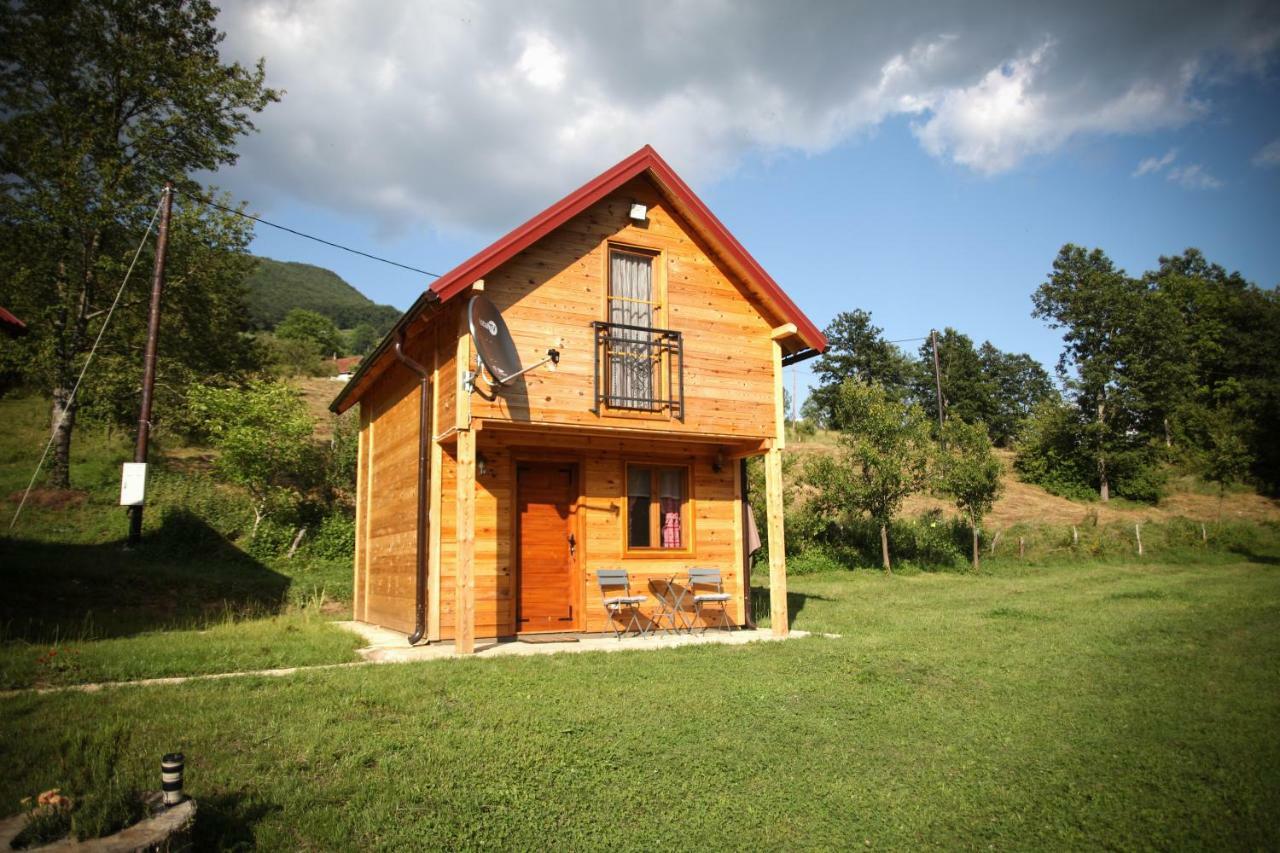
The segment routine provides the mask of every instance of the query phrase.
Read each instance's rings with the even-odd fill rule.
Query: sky
[[[207,178],[270,220],[440,274],[646,143],[655,147],[820,328],[841,310],[866,309],[890,340],[917,338],[948,326],[1009,351],[1029,353],[1051,369],[1062,349],[1059,334],[1031,317],[1031,298],[1064,242],[1098,247],[1134,276],[1190,246],[1264,288],[1280,286],[1280,3],[1270,2],[896,2],[892,4],[706,0],[702,2],[406,2],[227,0],[219,17],[225,58],[248,63],[264,58],[268,83],[285,94],[255,119],[258,131],[241,142],[239,162]],[[258,225],[254,253],[331,268],[376,301],[406,309],[431,280]],[[812,376],[803,364],[794,379],[802,391]]]

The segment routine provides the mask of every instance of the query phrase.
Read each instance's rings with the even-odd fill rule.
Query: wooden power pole
[[[941,391],[939,362],[936,330],[931,330],[930,340],[931,339],[933,359],[935,371],[935,384],[937,399],[938,419],[940,430],[943,425],[944,419],[944,405]]]
[[[137,437],[134,458],[134,463],[146,463],[147,459],[160,319],[161,297],[164,283],[167,246],[173,195],[173,182],[165,182],[162,206],[158,229],[150,302],[147,340],[144,355],[143,378]],[[143,504],[139,503],[129,507],[130,517],[129,533],[127,542],[129,547],[137,546],[141,539],[143,512]]]

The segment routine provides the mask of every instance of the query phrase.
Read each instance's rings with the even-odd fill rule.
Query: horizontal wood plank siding
[[[476,636],[483,637],[515,635],[515,468],[517,460],[563,459],[579,463],[581,496],[577,507],[579,538],[578,600],[583,604],[576,629],[594,632],[609,630],[594,572],[602,568],[627,568],[639,592],[649,594],[648,581],[683,574],[691,565],[721,568],[728,592],[735,597],[728,610],[735,624],[742,624],[742,583],[737,516],[740,511],[733,462],[724,462],[720,472],[713,471],[713,448],[696,443],[664,445],[658,456],[651,442],[597,437],[532,435],[489,428],[478,433],[478,453],[485,458],[486,474],[477,476],[475,510]],[[693,541],[690,551],[673,557],[626,556],[623,537],[624,466],[627,461],[690,465],[693,505],[691,524]],[[442,589],[452,589],[456,556],[454,517],[446,500],[442,520]],[[453,637],[455,604],[447,594],[441,600],[441,638]],[[454,487],[453,454],[446,451],[441,474],[446,495]],[[652,612],[653,602],[643,612]]]

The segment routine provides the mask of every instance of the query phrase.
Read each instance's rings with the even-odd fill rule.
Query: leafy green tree
[[[1041,365],[1029,355],[1009,353],[1000,350],[987,341],[978,350],[983,372],[994,394],[985,420],[992,440],[999,447],[1009,447],[1017,437],[1023,425],[1042,401],[1056,397],[1057,393],[1049,375]]]
[[[348,333],[347,351],[354,355],[367,355],[379,341],[379,337],[375,328],[370,323],[360,323]]]
[[[994,406],[995,388],[984,370],[982,362],[970,338],[949,326],[937,335],[938,359],[938,378],[941,386],[945,417],[964,420],[988,422]],[[938,405],[933,357],[933,342],[927,339],[918,350],[918,368],[912,380],[913,396],[933,422],[938,420]]]
[[[1239,423],[1224,413],[1218,416],[1209,432],[1209,445],[1205,455],[1204,476],[1208,480],[1219,485],[1219,501],[1218,514],[1220,519],[1227,486],[1240,481],[1247,474],[1252,458]]]
[[[200,205],[176,205],[171,226],[157,364],[153,429],[162,429],[183,411],[187,389],[192,383],[229,384],[240,382],[262,367],[264,354],[247,333],[243,302],[243,281],[252,260],[246,249],[253,233],[249,220]],[[81,415],[110,426],[132,427],[137,422],[141,375],[138,354],[144,349],[147,330],[148,287],[128,288],[78,396]]]
[[[291,309],[275,330],[275,334],[279,339],[302,341],[315,344],[321,354],[326,357],[338,356],[344,351],[343,338],[335,323],[327,317],[316,312],[304,309]]]
[[[866,384],[851,380],[839,385],[835,417],[842,426],[837,457],[821,456],[811,461],[806,479],[816,487],[815,509],[833,517],[847,510],[866,513],[880,526],[882,563],[887,574],[891,572],[888,529],[906,497],[919,491],[925,484],[933,458],[934,447],[929,420],[920,406],[905,402],[878,384]]]
[[[9,287],[20,292],[30,326],[40,331],[32,351],[39,363],[36,373],[51,393],[54,453],[50,474],[54,486],[69,486],[68,465],[76,412],[70,391],[131,253],[152,213],[163,181],[173,179],[184,192],[201,189],[188,175],[235,162],[234,142],[254,127],[249,117],[279,96],[264,85],[263,63],[252,69],[223,61],[218,48],[223,36],[215,26],[217,11],[207,0],[94,0],[87,2],[0,4],[0,224],[7,239],[21,245],[21,265],[0,271]]]
[[[193,420],[202,425],[217,453],[216,470],[228,481],[243,487],[251,495],[254,520],[253,534],[269,513],[291,507],[315,478],[318,459],[312,440],[314,423],[297,391],[282,383],[255,382],[244,388],[217,388],[201,385],[192,385],[188,397]]]
[[[1085,446],[1091,455],[1099,497],[1106,502],[1111,495],[1112,463],[1116,456],[1134,451],[1137,424],[1134,395],[1122,376],[1130,337],[1134,332],[1143,289],[1140,284],[1124,275],[1100,249],[1088,250],[1069,244],[1061,248],[1049,277],[1033,294],[1034,316],[1046,320],[1051,328],[1062,329],[1065,348],[1057,366],[1080,410],[1090,415]]]
[[[969,520],[972,532],[972,565],[976,571],[979,567],[979,532],[983,518],[990,512],[1001,491],[1001,466],[994,454],[987,428],[979,423],[969,423],[953,418],[945,422],[942,432],[943,440],[938,462],[939,483],[942,489],[953,498],[956,506]]]
[[[838,419],[840,388],[848,380],[879,384],[897,398],[905,397],[909,392],[916,367],[900,349],[883,338],[882,329],[872,324],[870,313],[860,310],[839,313],[824,331],[829,347],[813,364],[819,385],[810,394],[814,406],[821,414],[820,421],[829,428],[843,428]]]

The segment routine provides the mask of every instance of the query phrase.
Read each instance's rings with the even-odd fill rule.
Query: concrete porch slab
[[[808,632],[792,630],[787,638],[777,638],[769,630],[748,630],[734,631],[710,630],[705,634],[661,635],[643,638],[629,635],[620,640],[611,635],[579,634],[572,640],[528,643],[517,640],[477,639],[475,657],[524,656],[563,653],[632,651],[667,649],[698,645],[743,645],[754,642],[770,642],[810,636]],[[445,659],[457,657],[452,641],[410,647],[404,633],[357,621],[343,621],[334,623],[364,638],[369,645],[357,651],[365,660],[382,663]]]

